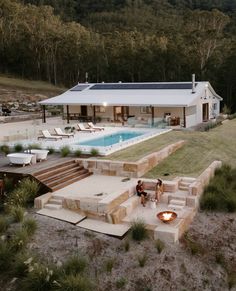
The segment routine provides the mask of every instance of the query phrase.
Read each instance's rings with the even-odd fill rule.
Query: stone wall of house
[[[89,159],[76,159],[76,162],[80,163],[84,167],[95,174],[98,174],[112,176],[121,176],[133,178],[137,178],[142,176],[149,171],[167,157],[173,153],[184,145],[185,141],[182,140],[167,146],[159,151],[152,153],[148,155],[136,162],[124,162],[120,161],[102,160],[97,159],[93,158]]]

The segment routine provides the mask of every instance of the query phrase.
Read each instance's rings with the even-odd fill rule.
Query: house
[[[192,82],[173,82],[133,83],[89,83],[79,84],[60,95],[40,102],[44,110],[43,118],[45,123],[45,105],[62,105],[68,122],[73,118],[86,121],[90,119],[94,120],[114,121],[112,122],[132,120],[133,125],[143,123],[157,127],[160,121],[165,121],[168,125],[175,126],[179,126],[188,128],[208,120],[213,119],[219,115],[221,98],[207,81],[195,82],[195,76],[193,75]]]

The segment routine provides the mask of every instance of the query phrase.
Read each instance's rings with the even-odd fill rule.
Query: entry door
[[[202,112],[203,116],[202,117],[203,121],[208,121],[209,119],[209,104],[207,103],[203,104],[202,105]]]
[[[81,116],[87,116],[87,106],[81,106]]]

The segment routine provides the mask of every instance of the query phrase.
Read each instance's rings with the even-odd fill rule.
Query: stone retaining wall
[[[133,178],[137,178],[142,176],[149,171],[167,157],[173,153],[184,145],[185,141],[182,140],[167,146],[159,151],[148,155],[136,162],[126,162],[106,160],[101,160],[92,158],[90,159],[77,159],[75,160],[85,168],[96,174],[106,175],[111,176],[120,176]]]
[[[221,167],[222,166],[222,162],[220,161],[213,161],[207,169],[203,171],[201,175],[196,179],[196,181],[191,184],[190,183],[189,190],[190,195],[201,196],[202,192],[203,194],[204,189],[209,183],[210,180],[214,175],[216,169]]]

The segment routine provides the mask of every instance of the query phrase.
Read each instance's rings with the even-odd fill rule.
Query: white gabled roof
[[[196,82],[195,93],[192,93],[192,82],[170,82],[168,83],[113,83],[79,84],[71,89],[58,96],[39,102],[42,105],[104,105],[104,103],[108,106],[149,106],[149,105],[161,107],[186,107],[194,105],[201,96],[205,96],[205,92],[209,89],[214,96],[222,101],[222,98],[215,93],[209,82]]]

